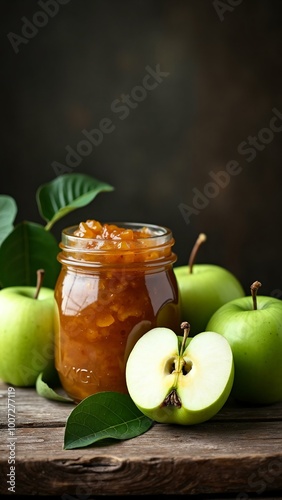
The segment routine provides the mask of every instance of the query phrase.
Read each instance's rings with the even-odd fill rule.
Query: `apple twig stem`
[[[189,272],[192,273],[193,266],[195,261],[195,258],[197,254],[200,247],[206,240],[207,239],[206,234],[202,233],[200,233],[193,247],[190,255],[188,264],[189,268]]]
[[[263,285],[258,281],[256,281],[251,285],[250,290],[251,288],[251,293],[253,301],[253,309],[256,310],[257,310],[257,295],[258,289]]]
[[[44,269],[38,269],[37,272],[37,279],[36,290],[34,298],[37,299],[39,295],[40,290],[42,286],[43,281],[45,272]]]
[[[186,339],[188,338],[190,330],[190,325],[187,321],[183,321],[180,326],[184,331],[182,342],[180,350],[180,356],[182,356],[185,346]]]

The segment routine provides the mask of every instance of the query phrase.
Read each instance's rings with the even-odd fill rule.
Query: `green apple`
[[[24,286],[13,286],[4,288],[0,292],[0,377],[4,382],[18,386],[35,386],[36,380],[38,375],[45,370],[49,372],[54,364],[54,332],[55,310],[54,290],[46,287],[40,287],[40,292],[38,287]]]
[[[236,299],[224,305],[214,313],[207,325],[207,330],[212,329],[222,335],[229,341],[233,352],[235,371],[234,383],[232,392],[237,399],[247,403],[260,404],[271,404],[282,400],[282,300],[269,296],[257,296],[257,290],[261,286],[261,282],[254,282],[251,287],[251,296]]]
[[[129,394],[136,405],[145,415],[157,422],[187,425],[200,423],[211,418],[220,410],[227,400],[231,391],[234,377],[234,367],[232,351],[228,342],[224,337],[213,331],[200,333],[192,338],[187,339],[190,324],[184,322],[181,326],[185,330],[181,341],[174,331],[165,327],[156,327],[148,331],[137,341],[129,355],[126,365],[126,381]]]
[[[192,250],[189,261],[188,266],[175,266],[174,271],[179,289],[180,301],[181,321],[188,320],[191,326],[191,331],[190,335],[193,336],[205,330],[208,322],[213,313],[224,304],[234,299],[242,297],[246,295],[244,290],[238,279],[228,270],[220,266],[211,264],[194,264],[196,255],[200,246],[206,239],[206,235],[201,232]]]

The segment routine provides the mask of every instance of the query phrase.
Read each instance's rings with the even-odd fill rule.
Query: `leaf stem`
[[[258,289],[263,285],[258,281],[254,281],[250,288],[251,289],[251,293],[253,301],[253,309],[256,310],[257,310],[257,295]]]
[[[53,219],[49,221],[48,222],[44,227],[44,228],[46,231],[50,231],[51,227],[52,229],[53,223],[54,225]]]
[[[203,242],[205,242],[207,238],[205,233],[200,233],[193,247],[190,255],[188,265],[190,274],[191,272],[192,274],[193,267],[195,260],[197,254],[199,249]]]
[[[37,278],[36,291],[34,297],[34,299],[37,299],[39,295],[40,290],[42,286],[43,281],[45,272],[44,269],[38,269],[37,272]]]

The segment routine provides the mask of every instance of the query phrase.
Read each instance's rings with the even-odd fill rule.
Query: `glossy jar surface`
[[[110,223],[103,226],[109,228],[122,228],[122,236],[116,230],[106,231],[106,240],[101,234],[94,238],[87,237],[87,231],[81,234],[77,225],[63,230],[58,259],[62,265],[55,289],[55,296],[58,314],[55,335],[55,362],[62,386],[68,395],[77,403],[91,394],[103,391],[112,391],[127,393],[125,378],[125,367],[128,356],[135,342],[147,331],[156,326],[166,326],[177,332],[180,327],[179,295],[173,268],[176,256],[172,251],[174,240],[171,232],[168,228],[159,226],[129,223]]]

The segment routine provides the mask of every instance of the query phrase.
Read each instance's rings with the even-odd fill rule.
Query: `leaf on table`
[[[3,242],[0,248],[0,282],[3,288],[10,286],[36,286],[37,274],[37,270],[42,268],[45,270],[43,286],[54,289],[55,284],[60,270],[60,265],[57,260],[57,256],[59,249],[58,243],[53,235],[44,229],[42,225],[25,221],[18,224]]]
[[[95,443],[104,439],[126,440],[140,435],[144,433],[153,425],[154,421],[144,415],[136,406],[129,395],[108,391],[95,394],[89,396],[80,402],[72,411],[67,420],[64,439],[64,449],[68,449],[81,448]]]
[[[39,212],[43,219],[47,222],[46,229],[50,230],[54,223],[70,212],[78,208],[86,206],[95,198],[97,194],[103,191],[112,191],[114,188],[110,185],[85,174],[69,173],[71,174],[64,174],[56,178],[52,181],[41,186],[37,189],[36,198]]]
[[[37,394],[44,398],[61,402],[72,403],[74,403],[74,401],[66,396],[64,396],[55,390],[54,388],[50,387],[50,381],[44,380],[44,372],[41,372],[38,376],[36,382],[36,390]]]
[[[15,225],[13,225],[17,212],[17,206],[15,200],[11,196],[5,195],[0,195],[0,246],[13,229]]]

